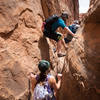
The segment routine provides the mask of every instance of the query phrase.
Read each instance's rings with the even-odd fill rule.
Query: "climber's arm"
[[[54,76],[52,76],[49,80],[49,81],[51,85],[54,89],[56,91],[60,88],[61,84],[61,76],[57,76],[58,78],[58,82],[56,82],[56,80]]]
[[[36,75],[35,75],[31,73],[30,76],[30,78],[32,86],[32,90],[33,92],[35,87],[36,81]]]
[[[64,30],[65,30],[74,37],[76,35],[67,27],[65,27]]]

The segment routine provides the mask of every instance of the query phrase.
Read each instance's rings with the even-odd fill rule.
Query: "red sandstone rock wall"
[[[58,0],[60,3],[60,7],[62,11],[63,9],[67,11],[70,15],[70,16],[74,16],[71,18],[76,19],[80,18],[79,17],[79,5],[78,0]],[[66,7],[66,5],[67,5],[67,6]]]
[[[68,54],[66,57],[67,63],[65,63],[65,68],[63,74],[63,80],[61,89],[59,92],[59,100],[95,100],[99,100],[100,98],[100,62],[100,33],[100,1],[98,0],[97,0],[95,4],[91,7],[86,15],[82,26],[78,31],[79,38],[77,39],[73,39],[73,40],[69,45],[68,52],[67,50]]]
[[[69,15],[69,22],[75,19],[78,19],[79,17],[79,5],[78,0],[74,1],[75,0],[41,0],[43,10],[45,18],[49,18],[47,17],[49,16],[56,13],[57,14],[59,15],[62,11],[67,11]]]
[[[37,69],[37,64],[39,60],[43,57],[46,59],[50,59],[49,58],[47,54],[42,55],[41,51],[41,47],[40,36],[42,36],[41,27],[42,19],[40,15],[43,15],[43,13],[40,0],[0,0],[0,100],[8,100],[6,99],[13,100],[18,99],[22,97],[24,94],[24,96],[23,100],[25,100],[27,95],[26,96],[28,86],[27,73],[33,69],[34,73]],[[47,47],[47,49],[44,48],[44,52],[48,52],[48,45],[47,44],[43,44]]]
[[[38,72],[37,65],[40,59],[45,59],[51,62],[51,66],[53,70],[54,67],[56,72],[58,69],[57,65],[61,66],[60,65],[59,62],[62,61],[56,57],[58,56],[55,56],[52,50],[54,46],[51,43],[48,39],[43,38],[41,30],[41,25],[44,18],[45,16],[46,18],[50,15],[57,13],[59,14],[61,11],[61,7],[63,6],[60,6],[64,1],[63,2],[56,0],[0,0],[0,100],[27,100],[28,90],[28,83],[27,74],[32,71],[35,73],[37,73]],[[62,8],[69,10],[70,14],[73,12],[74,3],[69,5],[68,4],[69,1],[66,1],[67,2],[63,4],[64,7]],[[70,11],[69,6],[71,5],[73,6],[71,10]],[[75,14],[71,14],[74,15],[71,17],[72,19],[76,18],[74,16]],[[63,67],[63,62],[60,64],[62,64],[61,67]],[[78,16],[78,11],[76,15]],[[77,9],[79,8],[77,7],[76,7]]]
[[[92,5],[97,1],[99,0],[90,0],[90,7]]]

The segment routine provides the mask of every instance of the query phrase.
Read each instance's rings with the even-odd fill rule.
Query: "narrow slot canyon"
[[[77,0],[0,0],[0,100],[28,100],[29,92],[29,81],[28,76],[31,71],[35,74],[39,73],[38,67],[37,67],[40,60],[44,59],[49,61],[51,66],[50,71],[51,74],[56,75],[56,73],[61,72],[62,74],[62,78],[61,87],[57,93],[57,100],[100,100],[100,44],[100,8],[100,0],[90,0],[90,3],[88,12],[83,15],[84,16],[80,15],[79,10],[79,1]],[[68,49],[66,50],[62,45],[62,51],[66,52],[66,56],[62,57],[58,57],[56,52],[55,54],[54,51],[55,46],[56,48],[56,43],[52,40],[43,36],[43,33],[41,29],[42,24],[45,19],[54,14],[56,14],[60,15],[63,10],[68,12],[69,16],[69,18],[67,21],[67,25],[69,25],[75,20],[79,20],[81,21],[80,26],[76,34],[77,34],[78,38],[73,38],[73,39],[68,45]],[[66,35],[66,34],[62,29],[58,29],[61,33]],[[34,100],[33,99],[32,95],[30,100]]]

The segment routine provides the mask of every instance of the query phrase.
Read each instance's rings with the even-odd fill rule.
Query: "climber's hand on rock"
[[[34,77],[34,74],[32,73],[30,73],[30,77]]]
[[[58,80],[61,80],[62,74],[58,73],[57,76]]]
[[[31,79],[35,77],[35,76],[31,71],[28,75],[28,78]]]
[[[74,35],[74,38],[77,39],[78,39],[78,37],[75,33]]]

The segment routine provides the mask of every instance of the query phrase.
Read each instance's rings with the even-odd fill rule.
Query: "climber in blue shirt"
[[[75,34],[80,26],[79,24],[80,24],[78,20],[74,20],[72,25],[70,25],[68,26],[71,31]],[[69,34],[68,33],[64,39],[66,44],[72,41],[73,37],[73,36]]]
[[[58,57],[62,57],[66,55],[66,54],[61,53],[60,49],[61,51],[61,46],[62,42],[64,46],[67,50],[67,47],[64,41],[64,38],[62,34],[58,32],[55,31],[60,27],[64,29],[65,30],[74,37],[76,35],[71,31],[70,30],[66,25],[65,22],[66,24],[66,19],[68,19],[68,15],[67,12],[63,12],[59,17],[56,15],[54,15],[50,17],[44,22],[42,27],[44,35],[45,36],[56,41],[57,43],[57,51]]]

